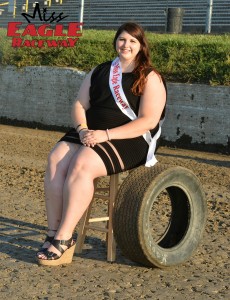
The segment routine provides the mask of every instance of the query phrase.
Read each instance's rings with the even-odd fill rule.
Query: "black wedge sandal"
[[[47,250],[50,245],[47,247],[42,247],[37,251],[36,255],[38,258],[39,254],[42,255],[46,250],[47,252]],[[54,239],[55,235],[53,236],[49,236],[47,233],[47,235],[44,242],[43,241],[43,245],[47,242],[49,242],[51,244]],[[51,231],[56,233],[58,231],[56,230],[52,230],[48,229],[48,231]]]
[[[39,254],[43,254],[46,250],[47,252],[48,247],[44,247],[40,248],[36,254],[36,256],[39,256]],[[55,236],[51,237],[47,235],[45,240],[43,244],[46,244],[44,243],[49,242],[51,244],[54,238],[54,237]]]
[[[72,262],[72,259],[74,254],[75,246],[76,246],[75,242],[72,237],[68,240],[57,240],[53,239],[53,241],[51,243],[57,250],[61,252],[61,255],[59,255],[53,252],[47,250],[42,253],[47,257],[44,259],[38,258],[38,263],[39,265],[56,266],[63,264],[67,264]],[[62,245],[65,246],[67,246],[67,249],[65,250],[61,247]]]

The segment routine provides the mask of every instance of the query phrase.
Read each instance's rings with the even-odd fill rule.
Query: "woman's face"
[[[116,41],[116,50],[118,54],[120,59],[123,60],[130,61],[134,60],[136,56],[140,50],[141,46],[139,41],[134,37],[127,32],[125,31],[123,31],[118,37]]]

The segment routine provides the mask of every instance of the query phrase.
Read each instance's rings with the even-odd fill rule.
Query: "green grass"
[[[198,83],[204,83],[214,85],[230,85],[230,35],[218,35],[158,34],[146,32],[150,47],[153,65],[163,74],[167,81],[177,82]],[[11,39],[6,36],[6,29],[0,29],[0,65],[15,65],[19,67],[28,66],[39,66],[44,65],[51,66],[72,67],[84,71],[88,71],[93,67],[102,62],[113,59],[116,55],[112,46],[113,37],[116,31],[110,30],[85,30],[74,48],[29,48],[25,47],[21,48],[15,48],[11,47]]]

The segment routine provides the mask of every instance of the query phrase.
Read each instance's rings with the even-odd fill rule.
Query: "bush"
[[[229,35],[188,35],[158,34],[147,32],[151,52],[151,56],[154,66],[163,74],[167,81],[194,83],[204,83],[214,85],[230,85],[230,42]],[[102,62],[113,59],[116,55],[112,45],[113,37],[115,32],[111,30],[84,30],[83,35],[73,48],[29,48],[25,47],[21,48],[15,48],[11,47],[11,39],[6,36],[6,29],[0,29],[0,65],[15,65],[19,67],[37,65],[72,67],[84,71],[88,71],[96,65]]]

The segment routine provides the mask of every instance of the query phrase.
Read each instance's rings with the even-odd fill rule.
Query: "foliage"
[[[153,64],[159,72],[163,74],[167,81],[194,83],[204,83],[214,85],[230,85],[230,35],[217,35],[159,34],[147,32],[147,37],[149,42]],[[19,67],[28,66],[39,66],[43,65],[50,66],[72,67],[84,71],[88,71],[93,67],[102,62],[113,59],[116,55],[112,45],[115,32],[111,30],[84,30],[83,34],[73,48],[57,47],[59,48],[49,47],[35,48],[27,47],[13,48],[11,45],[11,39],[7,37],[5,29],[0,29],[0,65],[15,65]]]

